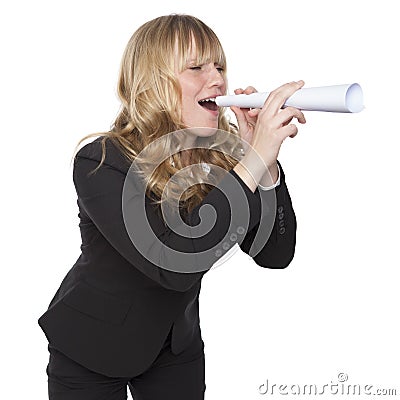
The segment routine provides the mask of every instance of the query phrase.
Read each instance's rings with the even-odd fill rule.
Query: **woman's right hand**
[[[249,117],[257,117],[257,119],[252,140],[252,146],[262,158],[268,168],[276,163],[281,145],[286,138],[296,136],[298,129],[296,125],[290,123],[294,117],[303,125],[306,121],[303,113],[297,108],[288,106],[282,110],[281,109],[287,99],[304,86],[304,81],[301,80],[296,82],[287,83],[272,91],[269,95],[261,109],[252,109],[248,111]]]

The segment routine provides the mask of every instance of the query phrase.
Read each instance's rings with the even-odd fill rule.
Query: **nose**
[[[223,75],[219,68],[221,68],[219,66],[214,64],[215,63],[211,63],[210,65],[209,63],[209,87],[221,87],[225,84],[225,80]]]

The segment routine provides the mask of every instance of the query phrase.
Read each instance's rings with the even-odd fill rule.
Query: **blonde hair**
[[[226,62],[225,55],[219,40],[213,31],[199,19],[189,15],[173,14],[156,18],[142,25],[131,37],[125,49],[121,63],[118,84],[118,95],[121,101],[121,108],[110,131],[90,134],[80,140],[77,147],[85,140],[93,136],[104,136],[101,141],[103,153],[100,163],[93,172],[99,168],[105,159],[105,141],[110,138],[128,159],[141,165],[146,186],[146,194],[154,199],[153,204],[161,204],[162,191],[166,189],[165,201],[175,203],[177,199],[189,213],[196,205],[200,203],[213,186],[202,183],[193,184],[180,198],[180,183],[166,185],[169,179],[184,166],[181,159],[183,153],[179,151],[166,158],[162,156],[167,154],[172,145],[179,149],[179,143],[175,143],[167,134],[186,128],[181,116],[181,89],[175,73],[175,57],[178,56],[178,70],[183,71],[190,54],[193,39],[195,45],[199,64],[213,61],[223,68],[223,76],[226,77]],[[236,126],[229,122],[224,109],[220,109],[218,127],[220,131],[209,148],[194,148],[190,150],[190,161],[195,164],[204,162],[229,170],[237,163],[240,156],[241,145]],[[150,165],[154,165],[151,160],[157,161],[157,167],[152,174]],[[199,175],[193,169],[194,181],[200,182]],[[141,151],[146,148],[146,157],[138,156]],[[155,141],[165,135],[165,141]],[[219,133],[225,130],[229,135]],[[204,138],[197,138],[199,143]]]

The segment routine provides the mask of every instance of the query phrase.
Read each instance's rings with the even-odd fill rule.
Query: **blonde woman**
[[[238,128],[229,122],[224,110],[217,107],[213,98],[226,93],[226,60],[221,44],[213,31],[197,18],[185,15],[170,15],[157,18],[144,24],[132,36],[123,55],[118,86],[121,109],[110,131],[103,133],[81,148],[74,157],[73,179],[76,188],[82,240],[81,255],[65,277],[46,311],[38,321],[49,342],[50,359],[47,369],[50,399],[126,399],[128,386],[135,400],[201,400],[205,392],[204,347],[199,322],[199,295],[202,276],[237,247],[251,255],[258,265],[269,268],[285,268],[293,259],[296,239],[296,221],[282,168],[276,158],[284,138],[296,136],[297,127],[289,122],[294,118],[304,124],[304,115],[294,107],[280,110],[286,99],[303,85],[302,81],[285,84],[272,92],[262,109],[249,110],[232,107],[237,119]],[[235,93],[252,93],[254,88],[248,87]],[[255,237],[262,239],[254,253]]]

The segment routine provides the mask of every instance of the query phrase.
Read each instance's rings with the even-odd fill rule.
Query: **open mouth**
[[[205,99],[198,101],[199,105],[208,110],[213,111],[218,111],[218,107],[216,103],[215,102],[215,98],[207,98],[209,99]]]

